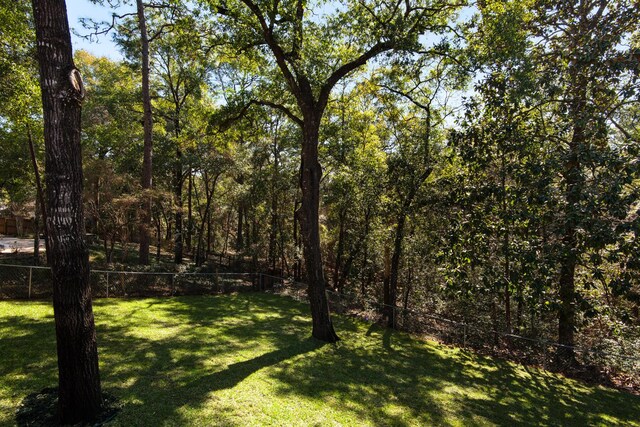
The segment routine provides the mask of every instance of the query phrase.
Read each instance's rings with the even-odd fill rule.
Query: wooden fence
[[[0,234],[12,236],[20,236],[34,232],[34,221],[31,219],[27,219],[12,217],[0,217]]]

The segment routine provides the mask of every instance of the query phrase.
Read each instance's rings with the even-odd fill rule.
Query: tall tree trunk
[[[387,320],[388,324],[393,316],[393,308],[390,301],[390,292],[389,288],[390,284],[391,258],[391,250],[387,240],[384,247],[384,256],[383,263],[384,261],[383,280],[383,315]]]
[[[367,291],[368,278],[370,277],[369,271],[368,260],[368,254],[369,250],[368,239],[370,224],[368,220],[371,210],[368,205],[365,216],[365,229],[363,239],[364,247],[363,254],[362,271],[361,294],[364,299]]]
[[[324,274],[320,242],[319,223],[320,181],[323,174],[318,159],[318,148],[320,115],[307,115],[303,129],[303,143],[301,157],[302,165],[301,182],[302,204],[298,213],[300,221],[309,297],[311,309],[313,327],[312,336],[326,342],[335,342],[339,340],[331,320],[326,292],[326,283]]]
[[[187,205],[188,203],[187,222],[186,245],[187,249],[187,253],[192,254],[192,238],[194,225],[193,216],[192,198],[193,188],[193,170],[190,164],[187,173],[188,171],[188,198]]]
[[[203,255],[204,249],[204,230],[208,220],[210,217],[210,210],[219,174],[216,175],[212,181],[210,189],[209,186],[209,178],[207,172],[204,172],[205,192],[206,199],[205,206],[205,210],[202,216],[197,236],[196,254],[195,261],[197,266],[201,266],[206,259]]]
[[[268,258],[268,265],[271,270],[275,270],[276,264],[276,260],[277,256],[276,251],[277,247],[276,246],[278,226],[278,218],[277,199],[277,195],[272,194],[271,213],[271,217],[269,235]]]
[[[236,249],[241,250],[244,246],[244,235],[243,231],[244,217],[244,211],[243,207],[242,202],[239,202],[237,213],[238,213],[237,221],[236,236]]]
[[[182,156],[182,152],[179,146],[176,149],[176,156],[174,168],[174,185],[175,207],[175,212],[174,216],[175,220],[174,251],[174,260],[175,264],[181,264],[183,260],[183,228],[182,195],[183,179]]]
[[[161,218],[159,213],[157,213],[156,216],[156,262],[159,263],[160,261],[161,254],[162,236],[162,231],[161,226],[162,228]]]
[[[397,298],[398,281],[403,240],[404,240],[404,232],[406,221],[406,212],[403,210],[397,219],[395,237],[394,235],[393,253],[391,258],[388,285],[385,289],[386,293],[384,298],[387,323],[388,328],[395,328],[396,324],[396,317],[394,314]]]
[[[575,345],[574,332],[576,325],[576,307],[575,272],[578,260],[577,231],[580,221],[580,202],[583,190],[583,180],[581,168],[580,152],[588,142],[586,136],[586,124],[589,118],[585,116],[588,82],[585,72],[579,68],[579,64],[573,62],[570,66],[569,79],[569,89],[571,96],[571,103],[569,112],[572,123],[572,137],[568,144],[568,151],[563,174],[566,205],[563,228],[562,241],[562,250],[559,281],[559,289],[560,307],[558,319],[558,342],[564,346],[558,348],[556,357],[558,363],[565,367],[576,363],[573,347]]]
[[[84,94],[84,90],[81,77],[73,62],[65,0],[33,0],[33,4],[44,118],[48,222],[47,226],[53,281],[53,296],[59,376],[58,416],[61,423],[70,424],[92,419],[101,409],[102,401],[95,330],[90,288],[88,251],[85,243],[82,198],[82,173],[80,135],[81,131],[81,104]]]
[[[35,153],[35,149],[32,134],[30,129],[27,124],[28,140],[31,160],[34,171],[35,180],[36,184],[37,196],[36,211],[36,220],[38,217],[38,206],[42,215],[45,244],[45,252],[47,264],[50,265],[50,254],[48,241],[47,222],[47,214],[45,198],[39,169]],[[39,235],[36,235],[36,239],[39,240]],[[36,234],[40,232],[37,229]],[[39,251],[39,242],[37,250]],[[33,251],[37,251],[35,247]],[[39,261],[39,254],[38,259]]]
[[[393,313],[396,303],[400,260],[405,231],[406,220],[417,193],[424,181],[428,178],[432,171],[432,167],[427,167],[419,177],[404,199],[396,220],[396,228],[394,240],[393,254],[391,260],[390,271],[388,277],[388,286],[385,287],[385,293],[384,297],[388,327],[395,328],[395,317]]]
[[[141,183],[143,191],[143,197],[141,215],[139,227],[139,263],[145,265],[149,264],[150,238],[150,233],[152,218],[152,203],[151,198],[148,192],[152,187],[152,127],[153,129],[149,76],[149,44],[143,0],[136,0],[138,23],[140,32],[142,56],[142,81],[143,115],[144,142],[142,175]]]
[[[222,256],[226,256],[229,242],[231,216],[232,212],[230,209],[227,213],[226,223],[225,228],[225,238],[222,251]]]
[[[501,150],[501,191],[502,201],[501,205],[502,211],[503,229],[504,227],[503,236],[504,273],[503,271],[505,312],[505,326],[507,334],[512,333],[511,308],[511,302],[510,281],[511,283],[510,249],[509,240],[510,242],[509,227],[509,222],[507,218],[507,205],[506,182],[506,174],[505,155],[504,150]]]
[[[268,259],[268,265],[272,272],[273,273],[275,271],[277,254],[276,255],[277,245],[277,235],[279,223],[278,204],[278,187],[277,182],[279,174],[279,151],[277,141],[277,130],[274,138],[273,145],[273,150],[274,160],[272,177],[271,182],[271,218],[269,236]]]
[[[34,242],[33,251],[34,249],[33,256],[33,265],[38,266],[40,262],[39,261],[40,253],[39,249],[40,244],[40,240],[39,236],[40,232],[40,221],[39,202],[37,196],[35,201],[34,222]]]
[[[576,310],[575,305],[575,271],[577,263],[577,240],[576,232],[577,226],[575,217],[581,195],[580,182],[580,173],[578,166],[577,147],[572,143],[570,149],[569,159],[565,176],[567,208],[565,214],[565,221],[562,239],[562,253],[559,281],[559,287],[560,309],[558,319],[558,337],[559,343],[566,347],[558,347],[558,362],[564,365],[575,363],[575,356],[574,351],[571,347],[575,344],[574,335]]]
[[[301,264],[299,254],[299,249],[301,245],[300,241],[299,232],[299,219],[297,214],[299,207],[298,208],[299,202],[297,199],[294,202],[293,230],[293,238],[295,247],[294,264],[293,268],[294,272],[294,281],[300,281],[302,276],[301,271]]]
[[[340,286],[340,275],[342,268],[342,259],[344,255],[345,235],[346,207],[342,207],[339,212],[339,232],[337,245],[336,256],[333,275],[333,286],[337,291],[341,291]]]
[[[210,211],[207,217],[207,245],[205,258],[206,256],[207,260],[212,251],[212,248],[215,249],[215,236],[212,236],[212,229],[213,225],[212,220],[212,216],[211,211]]]

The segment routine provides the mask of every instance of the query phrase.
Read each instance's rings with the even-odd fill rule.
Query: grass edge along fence
[[[605,382],[603,378],[597,378],[597,369],[625,377],[628,383],[622,386],[630,391],[640,392],[640,352],[624,351],[622,344],[606,337],[601,338],[609,341],[609,346],[595,346],[591,348],[584,346],[567,346],[548,339],[520,335],[483,327],[469,322],[458,321],[419,310],[389,305],[370,299],[364,298],[360,295],[341,293],[327,288],[326,292],[332,311],[339,313],[354,315],[370,322],[380,323],[382,319],[384,308],[390,308],[395,318],[396,329],[429,337],[443,343],[476,350],[510,359],[524,365],[535,365],[547,369],[553,368],[566,373],[575,367],[558,366],[555,356],[559,348],[573,349],[581,366],[576,375],[590,381]],[[262,274],[261,283],[266,276],[275,284],[274,291],[307,302],[306,284],[289,280],[279,277]],[[613,347],[619,351],[612,351]]]
[[[163,272],[91,269],[90,279],[93,298],[158,297],[224,293],[256,290],[258,277],[254,273],[201,272]],[[52,297],[51,274],[50,267],[6,264],[0,264],[0,299],[48,299]]]
[[[381,322],[384,307],[390,307],[396,321],[396,329],[427,336],[444,343],[478,350],[505,357],[523,364],[541,366],[546,369],[552,366],[557,369],[566,371],[567,367],[553,365],[555,352],[560,348],[572,348],[582,366],[604,368],[609,371],[628,374],[633,384],[637,385],[640,380],[640,352],[626,351],[621,343],[606,337],[601,338],[609,345],[579,346],[569,347],[544,338],[525,336],[484,327],[468,322],[458,321],[424,311],[396,306],[390,306],[360,295],[341,293],[327,289],[327,296],[333,312],[357,316],[369,322]],[[164,296],[210,294],[249,291],[270,291],[302,301],[307,301],[307,284],[263,273],[195,272],[166,272],[111,270],[91,269],[91,281],[92,293],[95,298],[160,297]],[[49,267],[5,264],[0,264],[0,299],[46,299],[51,297],[51,273]]]

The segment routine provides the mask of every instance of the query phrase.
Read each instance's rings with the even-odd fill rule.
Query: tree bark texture
[[[306,118],[303,130],[302,162],[301,181],[302,204],[298,214],[300,219],[303,248],[313,325],[312,336],[326,342],[335,342],[339,340],[331,320],[326,292],[326,283],[323,266],[320,242],[319,223],[320,182],[322,175],[322,170],[318,160],[319,122],[319,118]]]
[[[149,43],[143,4],[142,0],[136,0],[138,23],[141,37],[142,61],[142,80],[143,114],[144,144],[142,178],[141,183],[143,191],[152,189],[152,149],[153,145],[152,136],[152,127],[153,129],[149,76]],[[142,211],[139,228],[139,263],[145,265],[149,264],[150,240],[150,233],[152,218],[152,204],[150,195],[143,193]]]
[[[578,155],[579,145],[584,144],[584,129],[580,126],[576,126],[569,149],[565,175],[565,195],[567,204],[565,214],[564,227],[562,239],[562,252],[559,281],[559,291],[560,307],[558,319],[558,342],[566,347],[558,347],[557,358],[559,363],[565,366],[575,364],[575,355],[573,347],[575,343],[574,336],[576,312],[575,301],[576,297],[575,286],[575,273],[577,262],[577,237],[576,233],[578,224],[577,218],[582,190],[582,184],[579,159]]]
[[[403,210],[397,219],[396,229],[394,238],[393,251],[390,264],[389,284],[385,289],[386,293],[384,297],[385,311],[387,322],[387,326],[390,328],[396,328],[396,317],[395,313],[397,298],[398,281],[399,275],[401,254],[405,231],[406,218],[407,214],[405,210]]]
[[[583,196],[584,186],[584,179],[582,171],[581,153],[589,143],[587,136],[587,123],[592,118],[588,117],[587,108],[588,91],[590,78],[588,65],[576,60],[569,64],[569,74],[568,97],[571,101],[569,109],[569,118],[572,130],[572,135],[569,141],[563,176],[566,207],[565,207],[562,240],[562,249],[559,282],[559,291],[560,307],[558,319],[558,342],[566,347],[557,347],[557,363],[564,367],[575,364],[574,335],[576,324],[576,300],[575,273],[579,255],[577,236],[577,231],[582,221],[580,203]],[[571,41],[572,47],[577,48],[580,36]],[[586,21],[581,21],[581,29]],[[584,33],[588,33],[587,29],[583,28]]]
[[[92,419],[101,409],[102,403],[95,329],[90,289],[88,253],[84,237],[84,221],[82,205],[82,171],[80,145],[81,119],[81,104],[84,93],[81,77],[74,65],[66,9],[65,0],[33,0],[33,4],[44,118],[46,165],[45,169],[48,205],[47,227],[53,280],[53,296],[59,375],[59,390],[58,413],[60,423],[70,424]]]

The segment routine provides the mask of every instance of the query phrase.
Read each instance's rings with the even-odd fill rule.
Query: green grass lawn
[[[262,294],[130,300],[99,300],[95,302],[103,390],[117,396],[125,407],[112,424],[125,426],[194,425],[386,426],[471,425],[640,425],[640,398],[613,390],[593,387],[544,372],[415,339],[405,334],[389,331],[344,316],[334,319],[342,341],[336,345],[323,345],[309,338],[310,320],[306,306],[287,298]],[[0,425],[13,425],[16,407],[27,394],[56,384],[56,360],[52,309],[47,302],[0,302]]]

